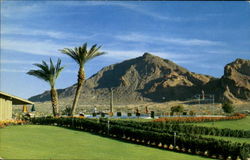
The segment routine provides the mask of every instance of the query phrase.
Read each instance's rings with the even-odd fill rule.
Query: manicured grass
[[[23,126],[12,126],[0,129],[0,157],[7,159],[144,159],[142,160],[151,159],[184,160],[202,160],[209,159],[202,157],[168,151],[129,143],[127,143],[112,139],[90,134],[90,133],[62,128],[53,126],[27,125]]]
[[[234,120],[220,121],[212,122],[196,123],[192,123],[192,124],[200,126],[214,127],[221,128],[239,129],[246,130],[250,130],[250,116],[247,116],[246,118],[238,120]]]

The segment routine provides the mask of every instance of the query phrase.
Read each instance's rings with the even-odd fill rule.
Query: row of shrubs
[[[232,116],[218,117],[165,117],[159,118],[153,121],[158,122],[184,122],[188,123],[205,122],[221,121],[228,120],[236,120],[241,119],[246,117],[246,115],[244,114],[236,113],[236,114]]]
[[[24,121],[25,120],[2,120],[4,121],[0,121],[0,128],[3,128],[7,126],[14,125],[22,125],[28,122]]]
[[[220,136],[231,137],[246,138],[250,138],[250,130],[235,130],[227,128],[222,128],[210,127],[200,126],[188,124],[183,124],[172,122],[164,123],[166,122],[146,122],[128,121],[114,120],[110,120],[110,123],[114,125],[124,126],[129,127],[146,130],[159,132],[162,133],[167,133],[175,131],[175,132],[189,134],[198,134],[207,135]],[[108,120],[102,119],[100,120],[104,121]]]
[[[229,141],[219,140],[211,138],[206,138],[199,136],[192,135],[186,134],[179,134],[175,135],[176,143],[174,143],[174,135],[169,133],[165,133],[136,128],[133,127],[116,124],[111,121],[101,120],[88,119],[72,118],[60,118],[43,117],[39,118],[32,118],[31,122],[35,124],[51,125],[55,125],[59,126],[88,131],[100,134],[104,134],[110,136],[120,139],[132,141],[135,143],[168,149],[172,149],[176,151],[202,155],[212,157],[222,157],[225,159],[229,157],[229,156],[233,159],[237,159],[238,156],[242,159],[247,159],[248,155],[250,152],[250,144],[233,143]]]

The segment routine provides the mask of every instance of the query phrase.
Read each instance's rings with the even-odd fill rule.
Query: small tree
[[[183,105],[179,105],[171,107],[171,113],[178,112],[176,113],[180,113],[184,111],[184,109]]]
[[[230,103],[227,102],[222,104],[222,108],[225,113],[233,113],[234,111],[234,106]]]
[[[70,116],[71,111],[71,107],[70,106],[66,106],[64,110],[62,110],[62,115],[65,115]]]
[[[73,116],[75,112],[78,102],[81,92],[83,86],[86,78],[85,73],[84,67],[85,63],[94,58],[101,55],[105,54],[105,52],[101,52],[98,50],[102,47],[101,46],[93,45],[88,51],[87,47],[87,43],[84,43],[82,46],[76,47],[72,49],[68,48],[65,48],[59,51],[63,52],[62,53],[67,55],[73,59],[79,66],[78,75],[77,85],[75,95],[72,106],[70,115]]]
[[[35,112],[36,110],[35,109],[35,105],[33,103],[31,110],[31,112]]]
[[[50,57],[50,64],[48,64],[44,61],[42,61],[42,64],[33,64],[39,68],[40,69],[35,70],[31,70],[26,74],[31,75],[43,80],[49,83],[51,88],[50,92],[52,107],[53,114],[54,116],[58,116],[60,115],[59,111],[58,100],[58,94],[56,89],[55,86],[56,79],[57,79],[61,72],[64,68],[65,67],[61,67],[61,61],[59,58],[56,65],[55,66],[51,59]]]
[[[155,115],[154,111],[151,111],[151,115],[150,113],[151,117],[152,118],[154,119]]]

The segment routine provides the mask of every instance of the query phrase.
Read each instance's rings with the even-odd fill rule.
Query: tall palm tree
[[[59,58],[56,65],[54,65],[50,57],[50,66],[44,61],[42,61],[42,64],[32,64],[34,65],[40,68],[41,69],[35,70],[31,70],[26,74],[32,75],[47,82],[49,82],[51,88],[50,92],[51,96],[52,109],[54,117],[55,116],[59,116],[58,98],[57,90],[55,88],[55,82],[61,72],[64,68],[65,67],[61,67],[61,61]]]
[[[87,47],[87,43],[84,43],[82,46],[76,47],[73,49],[65,48],[61,50],[60,51],[64,54],[68,55],[69,56],[79,65],[78,76],[78,81],[75,95],[73,103],[71,110],[71,116],[73,116],[79,99],[83,84],[84,84],[85,79],[85,75],[84,64],[91,59],[92,59],[98,56],[105,54],[105,52],[99,52],[99,50],[101,47],[102,46],[97,46],[97,44],[93,45],[88,51]]]

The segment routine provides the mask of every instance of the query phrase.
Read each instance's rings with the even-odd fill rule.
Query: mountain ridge
[[[110,88],[114,88],[114,98],[118,102],[124,104],[131,103],[154,102],[158,102],[174,100],[185,100],[199,93],[203,90],[207,93],[211,94],[214,90],[216,92],[215,96],[217,101],[230,101],[234,102],[240,99],[249,100],[250,95],[250,91],[248,87],[250,71],[247,70],[250,63],[249,60],[238,59],[234,62],[230,63],[225,66],[225,73],[221,78],[217,78],[207,75],[197,74],[186,69],[178,65],[171,61],[145,52],[142,56],[124,61],[119,63],[113,64],[103,68],[98,72],[86,80],[84,85],[82,94],[80,98],[80,103],[84,104],[105,103],[109,102],[110,94]],[[75,93],[76,83],[75,85],[57,91],[60,99],[71,98]],[[48,101],[50,97],[48,91],[30,98],[28,99],[32,101],[39,101],[41,102]],[[235,78],[235,75],[244,77],[243,82],[240,78]],[[238,90],[233,89],[235,84],[242,84],[237,86]],[[244,84],[247,85],[247,89],[241,89],[244,88]],[[238,92],[243,92],[239,97]]]

